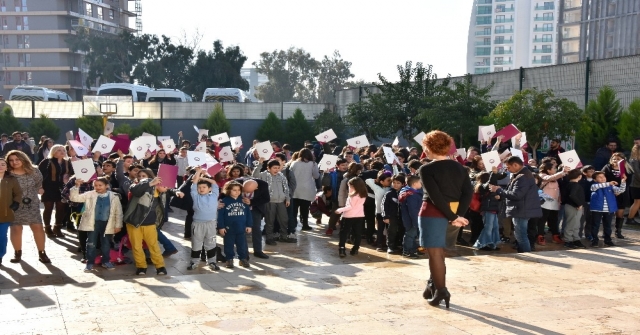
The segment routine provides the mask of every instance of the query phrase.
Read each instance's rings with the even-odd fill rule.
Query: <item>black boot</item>
[[[624,239],[625,238],[622,234],[621,230],[624,222],[624,218],[616,218],[615,221],[615,226],[616,230],[615,232],[616,238],[620,239]]]
[[[451,296],[446,287],[443,288],[437,289],[436,289],[432,299],[428,300],[428,303],[432,306],[439,306],[440,302],[444,299],[446,308],[449,308],[449,304],[450,298]]]
[[[429,278],[427,282],[427,285],[423,293],[423,298],[427,300],[432,299],[434,291],[434,287],[432,278]]]
[[[344,258],[342,257],[346,257],[346,248],[342,247],[340,248],[339,249],[339,257]]]
[[[216,262],[226,262],[226,257],[223,255],[222,254],[221,248],[217,246],[217,247],[214,248],[216,256]]]
[[[14,258],[9,261],[12,263],[17,263],[21,262],[22,250],[16,250],[14,253]]]

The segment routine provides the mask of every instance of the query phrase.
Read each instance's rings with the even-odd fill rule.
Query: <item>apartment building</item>
[[[473,4],[468,40],[467,71],[472,74],[478,74],[510,70],[522,67],[532,67],[556,64],[557,46],[557,34],[558,0],[475,0]]]
[[[557,63],[567,63],[583,61],[588,57],[592,60],[640,54],[640,0],[562,0],[560,5],[558,47],[559,51],[557,58]]]
[[[261,102],[255,97],[256,89],[259,86],[265,84],[269,81],[267,76],[263,74],[260,74],[256,68],[242,68],[240,72],[241,77],[246,80],[249,84],[249,89],[247,92],[249,99],[253,102]]]
[[[75,100],[81,100],[83,95],[86,70],[82,60],[82,54],[71,50],[66,43],[67,38],[76,34],[77,29],[88,29],[110,34],[117,34],[124,30],[136,33],[136,28],[130,28],[130,21],[138,15],[128,8],[132,3],[139,12],[140,6],[139,1],[121,0],[0,0],[0,21],[2,25],[0,32],[0,82],[2,86],[0,92],[7,100],[11,90],[18,85],[32,85],[45,87],[66,92]],[[136,22],[136,26],[142,23]]]

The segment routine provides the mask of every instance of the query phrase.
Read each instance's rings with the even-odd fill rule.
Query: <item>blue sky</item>
[[[338,49],[343,58],[354,63],[351,68],[357,79],[375,81],[379,72],[389,79],[398,79],[396,66],[408,60],[433,65],[436,73],[441,77],[450,74],[454,76],[463,75],[466,69],[466,48],[472,0],[406,0],[384,1],[327,0],[317,1],[300,0],[242,1],[186,0],[142,0],[143,33],[166,35],[176,40],[182,36],[193,36],[197,30],[202,34],[200,48],[210,49],[214,40],[221,39],[224,45],[239,45],[249,59],[245,67],[258,59],[261,52],[288,48],[292,46],[303,48],[318,60]]]

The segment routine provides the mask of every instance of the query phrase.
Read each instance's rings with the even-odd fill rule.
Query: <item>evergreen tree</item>
[[[38,138],[43,135],[47,136],[49,138],[56,140],[60,137],[60,128],[56,125],[54,121],[49,118],[46,114],[40,114],[40,117],[30,122],[28,130],[30,135],[37,139]]]
[[[117,126],[114,129],[114,135],[122,134],[126,134],[130,136],[132,139],[137,137],[142,133],[138,133],[136,129],[125,123]]]
[[[314,134],[318,134],[330,129],[334,129],[333,130],[339,138],[343,138],[346,134],[346,125],[341,117],[338,113],[328,109],[325,109],[319,114],[314,115],[314,119],[313,128]]]
[[[285,123],[285,142],[289,144],[296,150],[302,148],[305,140],[314,139],[314,133],[310,123],[306,119],[300,108],[297,108],[292,116],[287,119]]]
[[[76,120],[76,126],[84,131],[93,138],[96,139],[104,133],[103,120],[102,116],[82,116]]]
[[[214,108],[207,119],[205,120],[203,129],[208,129],[210,134],[215,135],[225,132],[230,133],[231,129],[231,124],[227,119],[225,115],[221,104],[216,103]]]
[[[12,112],[11,107],[7,106],[2,111],[0,114],[0,133],[5,133],[9,135],[15,131],[19,131],[23,129],[23,127],[19,120],[13,116]]]
[[[635,98],[628,108],[628,110],[621,113],[620,120],[616,127],[618,134],[619,139],[623,146],[629,146],[633,143],[635,138],[640,135],[640,98]]]
[[[161,135],[162,131],[162,129],[160,125],[156,123],[153,119],[149,118],[147,118],[142,122],[138,128],[136,128],[136,129],[139,134],[146,133],[152,134],[156,136]]]
[[[620,121],[620,117],[623,110],[614,90],[610,87],[606,86],[600,90],[598,95],[595,100],[589,101],[577,133],[576,139],[581,156],[589,157],[593,157],[597,149],[601,147],[611,138],[616,138],[617,134],[616,126]]]
[[[258,129],[256,136],[258,140],[263,141],[269,140],[272,141],[281,141],[283,138],[283,129],[281,120],[271,111],[260,127]]]

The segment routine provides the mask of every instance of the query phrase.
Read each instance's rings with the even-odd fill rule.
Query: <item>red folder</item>
[[[158,171],[158,177],[163,181],[159,185],[164,187],[171,188],[175,188],[175,185],[178,174],[178,166],[164,164],[160,164]]]
[[[120,150],[124,153],[128,153],[129,152],[129,148],[131,144],[131,140],[127,137],[129,136],[125,134],[123,134],[127,136],[126,138],[119,135],[115,137],[112,138],[115,142],[114,146],[112,150],[114,152],[118,152],[116,151]]]
[[[212,178],[216,176],[215,175],[224,169],[224,168],[221,164],[217,163],[207,168],[207,172]]]
[[[520,133],[520,132],[516,126],[512,124],[509,124],[509,125],[503,128],[497,132],[496,133],[493,137],[493,138],[497,138],[499,136],[504,136],[502,140],[502,142],[509,140],[513,137]]]

